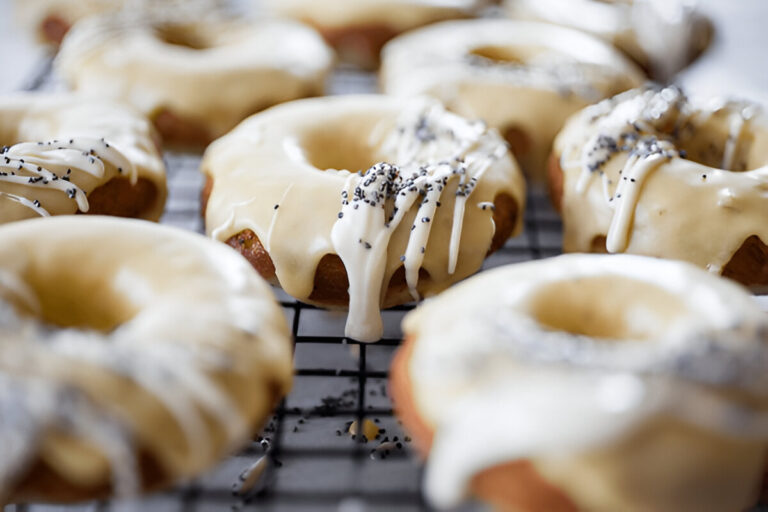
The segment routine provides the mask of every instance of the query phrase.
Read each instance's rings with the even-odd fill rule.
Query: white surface
[[[30,30],[18,24],[14,10],[15,1],[24,1],[22,0],[0,0],[0,71],[0,93],[21,89],[30,80],[46,52],[45,48],[36,44]]]
[[[702,57],[679,75],[679,81],[691,95],[701,96],[724,95],[739,96],[768,103],[768,61],[765,51],[768,46],[768,30],[766,26],[768,19],[768,0],[701,0],[702,7],[715,22],[716,34],[712,45]]]

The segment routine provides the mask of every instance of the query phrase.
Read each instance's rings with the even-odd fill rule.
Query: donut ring
[[[709,19],[700,12],[695,2],[686,2],[679,0],[667,0],[660,2],[645,0],[505,0],[506,13],[514,19],[548,22],[577,29],[598,36],[613,44],[640,65],[655,79],[666,82],[705,51],[713,37],[713,27]]]
[[[3,304],[0,320],[0,410],[4,411],[0,439],[5,451],[0,464],[0,502],[86,500],[112,493],[125,497],[198,474],[246,441],[290,387],[292,347],[286,322],[268,287],[238,254],[199,235],[141,221],[111,218],[66,216],[17,222],[0,227],[0,300]]]
[[[80,213],[101,214],[158,220],[162,213],[166,196],[165,168],[158,147],[156,133],[148,121],[132,109],[120,104],[69,94],[18,93],[0,98],[0,145],[7,144],[0,149],[0,223],[41,216]]]
[[[487,254],[501,246],[510,235],[519,231],[524,203],[524,180],[501,138],[482,124],[449,113],[433,100],[418,99],[405,101],[383,96],[365,95],[303,100],[279,106],[249,118],[232,132],[208,147],[201,166],[209,181],[203,196],[207,234],[240,250],[263,275],[300,300],[329,307],[351,307],[345,335],[361,341],[376,341],[381,337],[382,327],[379,309],[434,294],[478,270]]]
[[[439,98],[449,109],[466,117],[482,119],[505,136],[515,156],[528,176],[537,181],[544,182],[547,157],[555,136],[570,115],[592,103],[643,83],[643,75],[635,66],[611,46],[591,36],[554,25],[495,19],[483,19],[440,23],[408,33],[388,43],[383,51],[381,81],[384,92],[398,96],[426,94]]]
[[[487,0],[275,0],[264,0],[262,3],[268,11],[278,15],[298,19],[316,28],[336,51],[342,61],[349,62],[366,69],[375,69],[379,64],[379,54],[384,44],[392,38],[406,31],[428,24],[449,19],[472,17],[486,4]]]
[[[202,147],[227,132],[248,115],[280,102],[323,93],[325,79],[333,60],[332,51],[312,29],[291,21],[263,20],[248,22],[229,18],[201,21],[148,13],[132,19],[128,14],[93,17],[78,23],[67,36],[55,61],[56,68],[72,89],[92,95],[109,96],[132,104],[154,121],[166,144]]]
[[[637,89],[588,108],[573,117],[556,140],[551,165],[550,179],[553,201],[562,211],[564,230],[563,248],[567,252],[622,252],[685,260],[753,287],[768,286],[768,224],[764,221],[768,203],[765,193],[768,182],[768,119],[759,106],[745,103],[721,103],[705,108],[695,107],[676,87]]]
[[[615,511],[746,510],[757,501],[764,470],[768,431],[768,396],[764,369],[768,346],[768,318],[743,288],[685,263],[628,255],[569,255],[490,270],[461,283],[408,314],[403,323],[406,344],[396,355],[390,374],[390,391],[399,418],[428,459],[425,486],[427,497],[437,507],[455,506],[467,491],[503,510],[531,512]]]

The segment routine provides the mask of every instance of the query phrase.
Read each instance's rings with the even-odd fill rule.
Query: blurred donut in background
[[[225,0],[52,0],[17,0],[15,6],[17,15],[20,21],[35,31],[38,39],[42,42],[58,46],[70,28],[78,21],[89,16],[118,11],[125,9],[136,10],[145,10],[161,8],[183,9],[188,8],[190,4],[205,5],[212,7],[224,5]]]
[[[633,59],[655,79],[666,82],[700,55],[709,45],[713,36],[713,27],[709,19],[698,10],[696,1],[688,0],[505,0],[505,7],[509,16],[515,19],[545,21],[578,29],[598,36],[612,43]]]
[[[259,3],[269,12],[279,15],[298,19],[315,27],[336,50],[341,60],[368,69],[375,69],[379,63],[379,53],[383,45],[392,38],[403,32],[432,23],[449,19],[473,17],[481,9],[492,2],[485,0],[263,0]]]
[[[384,47],[380,82],[384,93],[400,96],[427,94],[438,98],[451,110],[469,118],[479,118],[503,134],[527,176],[542,183],[546,174],[546,161],[553,140],[568,116],[594,102],[639,85],[645,80],[642,72],[620,52],[600,39],[579,31],[546,23],[522,22],[504,19],[481,19],[443,22],[409,32],[391,41]]]
[[[126,12],[91,17],[76,24],[64,40],[55,62],[56,69],[72,89],[86,94],[122,100],[131,104],[153,120],[165,143],[178,146],[201,147],[230,130],[242,119],[271,105],[298,98],[324,94],[326,76],[333,64],[333,52],[313,29],[291,20],[237,19],[221,11],[204,11],[186,10],[182,12]]]

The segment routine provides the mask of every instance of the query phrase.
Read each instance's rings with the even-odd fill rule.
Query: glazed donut
[[[382,336],[380,309],[434,294],[478,270],[487,254],[499,248],[510,235],[519,231],[524,204],[524,179],[500,137],[480,122],[471,122],[445,111],[436,101],[422,98],[405,101],[378,95],[350,95],[292,102],[251,117],[207,149],[201,167],[209,179],[203,195],[207,234],[240,250],[259,272],[299,300],[320,305],[350,309],[345,334],[360,341],[376,341]]]
[[[155,132],[148,120],[127,106],[71,94],[18,93],[0,97],[0,223],[40,216],[80,213],[101,214],[157,220],[161,217],[166,196],[165,168],[158,149]]]
[[[745,510],[756,503],[765,466],[768,443],[768,397],[765,367],[768,355],[768,318],[743,288],[686,263],[629,255],[568,255],[508,266],[482,273],[428,301],[404,318],[405,343],[393,361],[390,385],[396,412],[416,443],[428,457],[425,484],[427,498],[438,507],[456,505],[468,491],[502,509],[521,512],[628,511],[656,511],[660,512]]]
[[[208,12],[212,9],[220,8],[221,1],[215,0],[16,0],[15,5],[17,16],[22,23],[34,30],[39,40],[44,43],[59,45],[68,31],[76,22],[86,17],[128,9],[145,11],[164,9],[168,10],[197,8],[203,13]]]
[[[454,18],[465,18],[475,15],[488,1],[484,0],[271,0],[263,0],[262,4],[269,12],[298,19],[315,27],[336,50],[341,60],[346,61],[367,69],[375,69],[379,63],[379,53],[382,47],[387,41],[401,33],[427,24]]]
[[[768,210],[768,118],[758,105],[722,101],[704,109],[692,104],[677,87],[651,87],[628,92],[588,108],[574,116],[557,138],[550,164],[550,181],[554,203],[561,208],[564,228],[563,248],[567,252],[624,252],[690,261],[713,272],[730,277],[746,285],[759,287],[768,285],[768,225],[765,221]]]
[[[219,17],[193,22],[190,17],[141,15],[132,17],[122,14],[89,18],[77,24],[67,36],[55,61],[56,68],[73,89],[92,95],[108,96],[129,102],[153,120],[165,142],[178,145],[203,146],[225,133],[250,114],[277,103],[301,97],[323,94],[326,75],[332,64],[332,51],[312,29],[291,21],[269,20],[245,21]]]
[[[700,55],[708,47],[713,35],[713,28],[708,18],[699,11],[696,2],[681,0],[505,0],[506,9],[509,16],[515,19],[543,21],[578,29],[600,37],[610,42],[629,56],[656,79],[666,81]]]
[[[81,19],[92,15],[116,11],[124,8],[125,0],[16,0],[15,5],[17,16],[22,23],[32,29],[41,42],[55,45],[59,45],[73,24]]]
[[[388,43],[382,53],[381,85],[384,92],[398,96],[429,94],[442,100],[449,109],[467,117],[482,119],[504,135],[526,174],[537,181],[544,181],[547,158],[554,138],[568,116],[591,103],[641,84],[643,80],[641,72],[617,51],[600,40],[576,31],[552,25],[492,19],[440,23],[404,35]]]
[[[292,350],[287,324],[268,286],[238,254],[199,235],[141,221],[101,217],[64,217],[21,221],[0,227],[0,300],[3,304],[0,315],[0,408],[3,412],[0,439],[4,452],[0,462],[0,503],[23,501],[69,501],[91,499],[111,493],[126,497],[197,474],[248,440],[290,386]]]

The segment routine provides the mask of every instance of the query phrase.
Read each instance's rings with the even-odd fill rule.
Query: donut
[[[375,69],[379,64],[379,53],[382,47],[387,41],[403,32],[428,24],[449,19],[472,17],[486,4],[488,0],[277,0],[264,0],[261,5],[266,11],[282,16],[298,19],[315,27],[336,50],[340,60],[368,69]]]
[[[16,14],[22,24],[30,28],[36,35],[40,42],[55,46],[59,45],[68,31],[77,21],[90,16],[116,12],[127,9],[134,11],[138,9],[142,11],[153,11],[183,9],[188,10],[195,9],[204,14],[213,9],[221,8],[222,0],[156,0],[139,2],[127,0],[15,0],[15,7]]]
[[[600,37],[613,44],[640,65],[654,78],[661,81],[668,81],[676,73],[688,65],[706,50],[713,37],[713,28],[709,19],[699,11],[696,2],[679,0],[505,0],[506,13],[513,19],[548,22],[577,29]]]
[[[0,503],[35,501],[58,502],[92,499],[112,494],[124,498],[198,474],[247,441],[290,387],[292,348],[286,321],[268,286],[236,252],[196,234],[138,220],[103,217],[62,216],[51,219],[31,219],[0,226],[0,335],[3,341],[0,351],[0,444],[4,449],[0,464]]]
[[[41,42],[55,46],[59,45],[70,28],[79,20],[92,15],[116,11],[124,8],[125,0],[16,0],[15,5],[16,13],[20,21],[34,32],[37,38]]]
[[[483,119],[505,137],[527,176],[538,182],[545,182],[547,160],[553,139],[568,116],[590,104],[643,83],[643,75],[634,65],[609,45],[591,36],[554,25],[520,22],[498,19],[443,22],[408,33],[388,43],[382,52],[381,85],[385,93],[397,96],[426,94],[439,98],[449,109],[467,117]]]
[[[251,117],[206,149],[201,166],[208,180],[203,194],[206,234],[238,249],[265,278],[282,287],[291,296],[308,303],[349,310],[345,336],[361,341],[377,341],[382,335],[381,309],[437,293],[478,270],[487,254],[501,247],[509,236],[520,231],[524,201],[524,179],[500,136],[480,122],[469,121],[446,111],[436,101],[424,98],[404,100],[378,95],[347,95],[290,102]]]
[[[399,418],[427,459],[424,486],[427,499],[438,508],[456,505],[469,493],[504,510],[520,512],[746,510],[757,502],[768,448],[768,397],[764,367],[768,353],[768,318],[744,288],[687,263],[632,255],[600,255],[578,254],[506,266],[484,272],[444,292],[407,315],[403,322],[405,343],[396,354],[390,373],[390,392]]]
[[[553,201],[562,211],[564,236],[563,249],[567,252],[623,252],[689,261],[710,271],[730,277],[748,286],[763,287],[768,284],[768,226],[765,221],[768,207],[768,118],[758,104],[716,101],[708,105],[691,102],[678,87],[649,87],[627,92],[588,108],[575,115],[557,137],[550,165],[550,179]]]
[[[179,146],[201,147],[227,132],[248,115],[280,102],[323,93],[325,79],[333,60],[332,51],[313,30],[296,22],[266,19],[250,21],[221,16],[207,17],[197,21],[190,17],[146,14],[135,16],[120,14],[88,18],[77,24],[64,39],[54,66],[71,88],[84,93],[120,99],[132,104],[152,120],[166,143]]]
[[[158,220],[162,213],[166,196],[165,168],[158,149],[156,133],[148,120],[127,106],[109,101],[90,98],[74,94],[16,93],[0,96],[0,223],[41,216],[79,213],[100,214]]]

